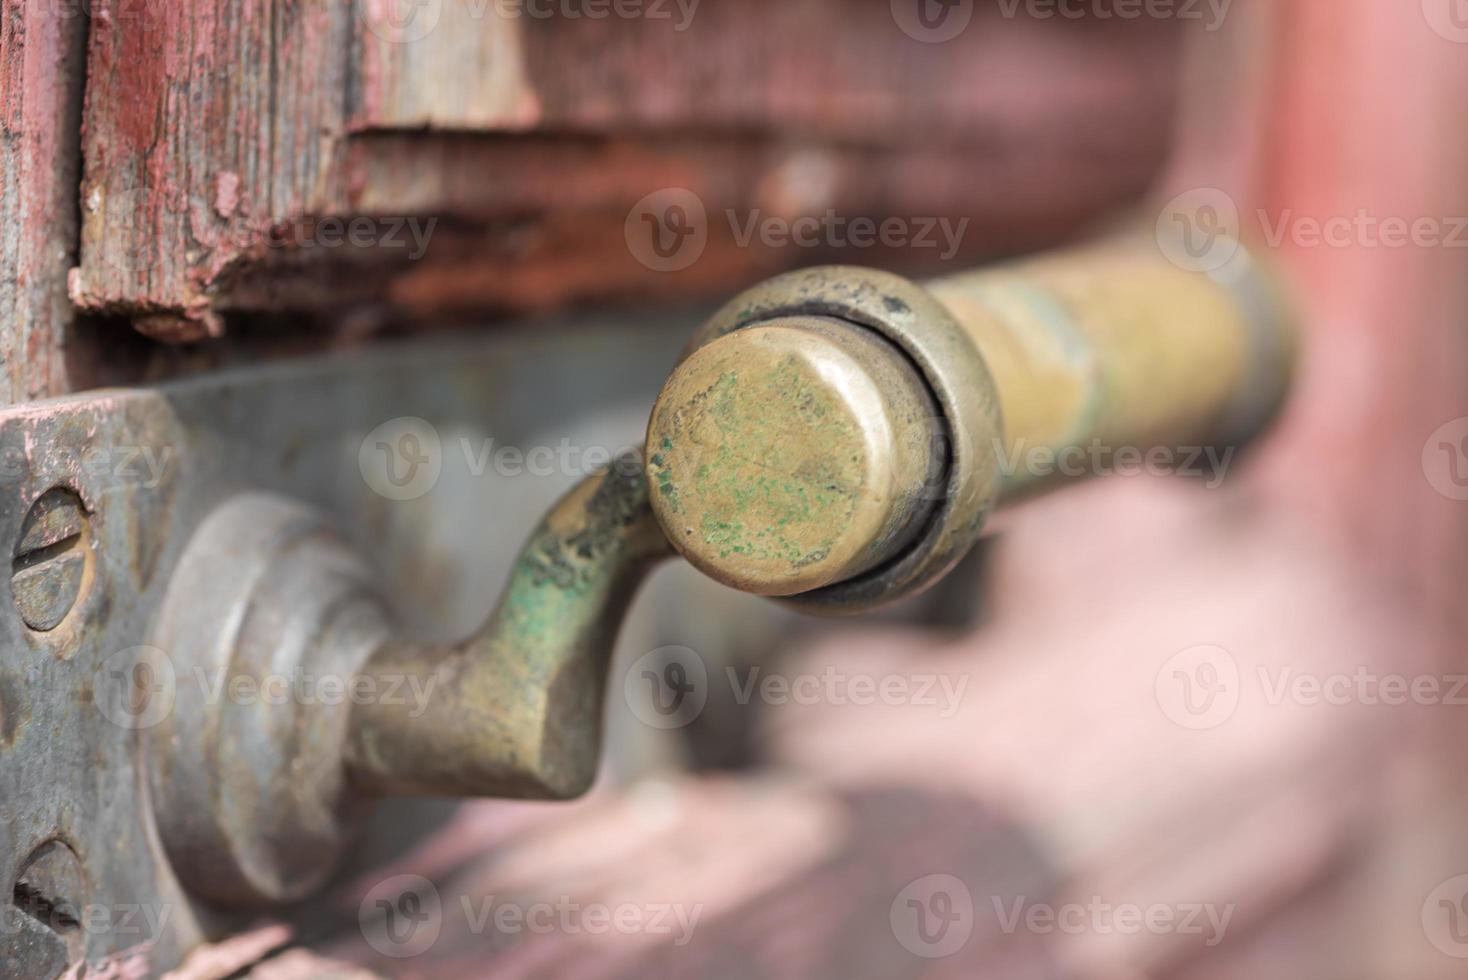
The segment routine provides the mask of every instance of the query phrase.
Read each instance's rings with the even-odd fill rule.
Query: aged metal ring
[[[988,513],[997,501],[1001,482],[998,455],[993,449],[1003,437],[1002,419],[995,382],[977,346],[951,313],[923,287],[901,276],[863,267],[825,266],[795,271],[767,280],[734,297],[696,332],[682,357],[727,334],[775,319],[796,316],[832,317],[874,331],[896,345],[916,367],[940,409],[948,456],[945,476],[926,527],[900,555],[858,576],[781,600],[808,612],[859,612],[915,594],[942,577],[976,542]]]

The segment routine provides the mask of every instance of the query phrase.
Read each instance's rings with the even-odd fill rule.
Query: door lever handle
[[[462,643],[432,646],[396,636],[363,566],[317,517],[289,501],[253,493],[226,503],[201,525],[175,573],[159,625],[159,647],[191,650],[226,673],[259,675],[306,663],[381,686],[410,682],[433,695],[426,712],[385,697],[332,709],[316,705],[273,714],[228,704],[179,706],[153,733],[151,786],[163,840],[181,877],[201,895],[225,906],[257,905],[300,897],[332,869],[366,800],[399,794],[563,799],[585,792],[596,775],[608,659],[623,616],[649,569],[677,554],[719,582],[815,613],[859,612],[914,594],[941,577],[970,549],[994,506],[1143,453],[1238,443],[1264,428],[1285,398],[1294,354],[1293,327],[1276,285],[1252,264],[1228,283],[1173,266],[1149,242],[1118,241],[919,285],[889,273],[850,267],[813,268],[776,277],[737,296],[698,330],[655,403],[644,450],[623,455],[562,498],[534,530],[487,625]]]

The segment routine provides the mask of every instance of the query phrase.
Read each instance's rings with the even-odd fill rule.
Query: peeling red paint
[[[357,4],[235,0],[136,4],[110,0],[91,42],[85,143],[83,270],[71,295],[89,310],[124,314],[153,336],[185,340],[219,332],[221,310],[327,308],[372,286],[372,302],[394,306],[394,280],[415,278],[420,288],[453,279],[462,263],[488,289],[527,216],[546,216],[555,225],[619,226],[632,202],[658,187],[662,173],[736,194],[711,193],[710,209],[753,206],[738,168],[776,151],[791,133],[840,146],[851,172],[844,204],[879,216],[882,201],[915,213],[1039,213],[1037,229],[1072,225],[1141,192],[1160,166],[1166,150],[1176,33],[1156,24],[1090,25],[1012,21],[942,46],[914,44],[893,28],[886,5],[760,1],[704,6],[685,34],[660,21],[494,19],[493,6],[442,4],[437,28],[413,44],[386,41]],[[496,246],[432,271],[384,249],[369,257],[322,248],[285,257],[271,230],[299,219],[357,215],[439,215]],[[617,136],[642,143],[635,170],[609,171],[605,156],[580,151]],[[1033,243],[999,220],[979,232],[994,251]],[[583,280],[625,291],[643,282],[635,276],[609,285],[597,274],[567,279],[558,298],[574,298]],[[967,160],[965,181],[932,180],[931,159]],[[525,134],[519,152],[487,135]],[[727,289],[736,282],[709,274],[702,288]],[[581,153],[587,163],[578,170],[556,158]],[[475,291],[475,303],[516,300]],[[1106,34],[1075,43],[1082,29]],[[373,275],[350,272],[366,258]],[[553,274],[537,278],[555,293]],[[347,283],[345,293],[318,284]],[[814,44],[830,57],[809,57]]]
[[[66,296],[66,273],[75,256],[76,225],[74,215],[79,120],[75,112],[82,86],[82,42],[85,26],[81,17],[62,15],[53,4],[11,0],[0,0],[0,147],[0,323],[0,404],[59,393],[67,389],[63,344],[73,314]]]
[[[239,196],[240,178],[239,174],[233,171],[225,170],[215,175],[215,190],[214,207],[218,216],[226,221],[233,217],[239,206]]]

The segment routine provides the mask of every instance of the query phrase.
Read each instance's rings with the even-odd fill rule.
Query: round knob
[[[787,597],[849,579],[894,558],[916,536],[933,507],[944,464],[938,410],[921,376],[900,349],[871,330],[829,317],[782,317],[737,330],[696,349],[678,367],[661,392],[648,426],[647,465],[653,509],[668,538],[690,563],[721,583],[755,594]]]

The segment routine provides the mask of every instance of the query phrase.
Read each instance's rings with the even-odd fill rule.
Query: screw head
[[[86,951],[82,917],[87,897],[85,875],[76,853],[64,841],[52,840],[38,848],[26,859],[13,885],[8,903],[0,903],[3,928],[0,932],[0,962],[12,968],[5,976],[61,977],[73,965],[81,961]]]
[[[55,629],[66,617],[79,598],[85,578],[89,527],[86,510],[79,496],[69,488],[57,487],[48,491],[37,500],[25,518],[12,557],[12,594],[24,622],[34,631],[45,632]]]

